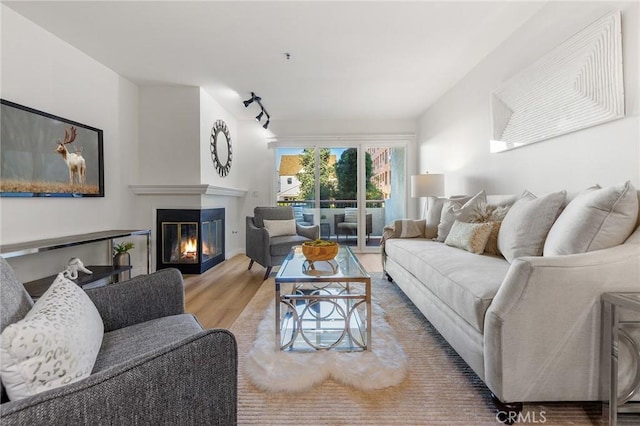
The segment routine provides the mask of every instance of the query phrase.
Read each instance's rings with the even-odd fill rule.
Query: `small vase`
[[[123,253],[118,253],[114,256],[113,261],[113,265],[116,266],[125,266],[130,265],[130,255],[127,251]]]
[[[114,255],[113,260],[113,265],[117,267],[126,266],[131,265],[131,260],[130,255],[127,251],[123,253],[118,253]],[[116,275],[116,281],[120,281],[130,279],[130,270],[123,272],[120,274]]]

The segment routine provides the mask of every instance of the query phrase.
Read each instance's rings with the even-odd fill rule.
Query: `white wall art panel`
[[[601,18],[573,36],[533,64],[504,83],[491,94],[492,138],[490,145],[491,152],[498,152],[551,138],[616,119],[624,117],[624,101],[621,20],[620,12],[616,11]]]

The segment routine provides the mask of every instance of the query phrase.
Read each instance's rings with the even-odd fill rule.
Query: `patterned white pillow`
[[[453,225],[444,243],[449,246],[460,248],[475,254],[482,254],[484,250],[494,225],[490,222],[478,223],[473,223],[461,222],[456,220]]]
[[[296,235],[296,222],[294,218],[289,220],[264,220],[264,225],[268,232],[270,237],[282,236],[291,235]]]
[[[0,336],[0,377],[10,400],[17,400],[80,380],[90,375],[96,360],[103,338],[104,328],[102,320],[96,308],[84,291],[77,285],[59,274],[53,283],[22,320],[7,326]]]

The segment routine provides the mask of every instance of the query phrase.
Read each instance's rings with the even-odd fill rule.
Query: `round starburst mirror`
[[[232,161],[232,143],[230,133],[226,124],[223,120],[216,120],[211,130],[210,145],[210,149],[214,166],[219,175],[223,177],[227,176],[230,170]]]

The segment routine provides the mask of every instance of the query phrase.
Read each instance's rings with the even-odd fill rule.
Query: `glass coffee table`
[[[371,351],[371,278],[348,246],[341,246],[334,260],[310,262],[303,256],[300,245],[291,250],[275,277],[275,293],[276,349],[286,351],[309,351],[326,350],[349,351]]]

